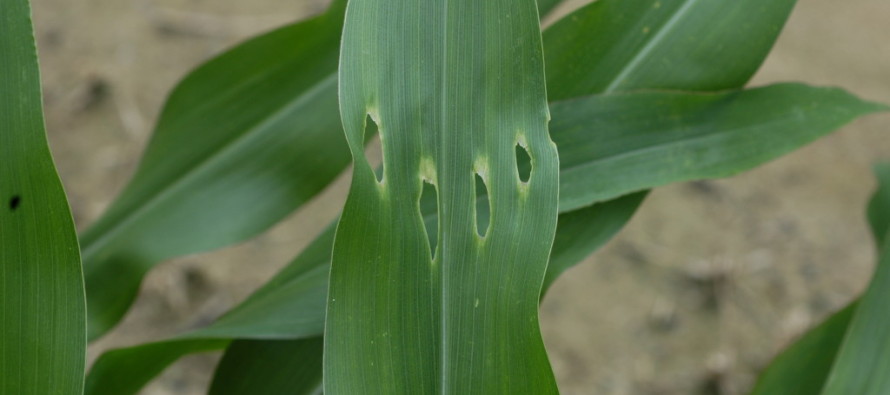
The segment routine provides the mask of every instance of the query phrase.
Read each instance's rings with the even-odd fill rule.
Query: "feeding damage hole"
[[[9,199],[9,209],[12,211],[16,211],[20,205],[21,203],[21,198],[19,195],[15,195]]]
[[[520,144],[516,144],[516,156],[518,175],[521,181],[525,183],[529,180],[531,172],[531,160],[530,156],[525,148]]]
[[[491,209],[487,186],[481,176],[477,173],[475,177],[476,205],[476,218],[477,232],[480,237],[485,237],[489,228],[490,220],[490,213]]]
[[[420,200],[420,208],[423,218],[430,249],[431,259],[435,259],[437,250],[438,234],[438,196],[435,186],[424,180]]]
[[[366,118],[365,122],[364,139],[366,143],[365,155],[369,163],[373,166],[376,164],[381,164],[376,166],[375,173],[376,178],[379,183],[383,183],[384,171],[382,144],[382,135],[379,134],[378,126],[373,116],[369,114]],[[378,139],[371,139],[375,134],[381,137]]]

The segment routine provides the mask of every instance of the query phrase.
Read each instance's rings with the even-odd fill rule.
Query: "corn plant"
[[[0,198],[8,198],[8,207],[0,207],[0,394],[133,394],[184,354],[223,350],[209,394],[296,394],[557,393],[557,387],[538,328],[537,304],[553,281],[616,234],[642,204],[648,189],[676,182],[724,177],[748,170],[804,145],[861,116],[888,109],[884,105],[863,101],[840,89],[789,83],[744,89],[768,53],[796,1],[792,0],[697,1],[601,0],[580,8],[541,32],[539,18],[560,2],[552,0],[390,0],[335,0],[325,14],[255,37],[195,69],[174,89],[164,107],[135,176],[102,217],[78,238],[44,138],[36,54],[27,0],[1,0],[0,19]],[[352,185],[342,215],[274,278],[210,325],[169,339],[108,351],[84,374],[85,343],[110,331],[127,312],[147,271],[169,258],[221,248],[259,235],[320,192],[352,163]],[[890,384],[881,374],[888,364],[887,329],[879,301],[887,290],[883,260],[871,287],[858,304],[840,312],[791,347],[766,370],[754,393],[886,393]],[[884,188],[872,205],[871,216],[878,239],[885,238],[889,205]],[[376,137],[382,142],[382,164],[376,168],[364,154],[365,143]]]

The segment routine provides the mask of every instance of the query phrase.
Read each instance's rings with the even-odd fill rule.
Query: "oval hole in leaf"
[[[384,175],[384,163],[382,146],[383,144],[381,134],[379,139],[372,140],[373,136],[378,135],[378,126],[370,114],[366,118],[364,134],[364,138],[366,145],[365,154],[368,162],[373,166],[377,163],[381,164],[375,168],[375,175],[378,182],[382,182]]]
[[[476,218],[477,232],[480,237],[485,237],[487,233],[490,221],[490,200],[488,194],[487,186],[482,178],[479,174],[475,174],[476,206]]]
[[[431,259],[435,259],[437,251],[438,233],[438,194],[435,186],[424,180],[420,200],[420,209],[422,213],[430,247]]]
[[[522,182],[528,182],[530,177],[531,169],[531,159],[526,149],[519,144],[516,144],[516,156],[518,175]]]

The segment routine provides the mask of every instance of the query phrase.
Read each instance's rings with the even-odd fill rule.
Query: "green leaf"
[[[163,342],[151,343],[134,347],[111,350],[105,353],[95,362],[86,379],[85,394],[104,394],[113,395],[136,394],[148,381],[162,372],[162,370],[186,354],[222,350],[231,342],[227,339],[186,339],[184,340],[171,340]]]
[[[644,189],[676,182],[700,179],[727,177],[752,168],[794,150],[865,114],[888,110],[885,105],[864,101],[838,88],[817,88],[799,84],[780,84],[761,88],[714,94],[699,94],[664,92],[600,95],[551,104],[553,118],[551,129],[562,159],[560,199],[560,211],[568,211]]]
[[[239,242],[258,234],[316,195],[346,167],[350,159],[337,115],[336,70],[344,1],[337,1],[325,15],[262,35],[218,57],[194,71],[178,85],[165,106],[141,164],[131,182],[107,212],[82,236],[88,299],[90,339],[98,337],[118,322],[131,304],[144,274],[158,262],[175,256],[205,251]]]
[[[538,14],[533,0],[456,0],[435,2],[351,0],[347,10],[340,67],[340,112],[354,161],[352,184],[336,233],[331,266],[324,343],[324,388],[326,394],[479,393],[557,393],[537,322],[538,299],[556,227],[558,196],[558,157],[547,132],[548,115]],[[420,207],[424,182],[436,188],[439,221],[436,247],[429,244]],[[379,181],[363,153],[365,122],[375,122],[382,140],[383,174]],[[485,226],[476,212],[476,194],[480,185],[489,191],[490,216]],[[526,182],[517,171],[517,144],[531,156],[532,170]]]
[[[874,236],[877,243],[887,239],[890,228],[890,162],[880,164],[875,167],[875,173],[878,180],[878,188],[868,207],[867,212],[870,225]]]
[[[869,287],[859,301],[822,394],[829,395],[855,394],[876,395],[890,393],[890,378],[887,374],[890,369],[890,317],[887,313],[887,301],[890,297],[890,237],[885,236],[879,243],[879,260]],[[871,221],[878,232],[887,232],[886,221],[890,212],[890,198],[885,194],[890,185],[882,184],[881,193],[876,194],[870,206]],[[885,165],[878,168],[879,179],[883,182],[890,180],[890,166]]]
[[[741,88],[757,70],[774,43],[796,1],[788,0],[706,1],[702,0],[600,0],[588,5],[553,25],[545,34],[547,83],[551,101],[571,98],[587,94],[645,89],[673,89],[703,91],[713,91]]]
[[[240,340],[232,343],[228,348],[216,371],[209,391],[209,395],[277,394],[300,395],[313,395],[322,393],[322,362],[323,340],[320,336],[308,339],[273,341]]]
[[[754,74],[765,59],[787,18],[796,0],[749,0],[733,3],[687,0],[666,4],[661,0],[599,0],[577,10],[544,32],[548,93],[551,101],[605,92],[617,92],[638,89],[716,90],[741,88]],[[634,213],[622,211],[624,215],[606,216],[615,222],[609,225],[617,232]],[[596,219],[590,216],[587,221],[578,221],[577,228],[594,227]],[[577,261],[556,262],[562,271],[580,261],[580,254]],[[589,204],[594,193],[573,203],[580,207]],[[550,128],[555,140],[559,141],[554,127],[561,121],[557,113]],[[568,183],[561,182],[561,211],[567,195],[563,190]],[[563,165],[573,162],[561,152]],[[562,144],[562,152],[571,149],[570,145]],[[721,23],[713,23],[715,14]],[[606,121],[612,114],[604,114]],[[548,284],[555,279],[548,276]]]
[[[63,188],[53,163],[46,137],[42,110],[40,77],[29,2],[25,0],[4,0],[0,5],[0,128],[0,394],[82,394],[86,347],[84,288],[76,232]]]

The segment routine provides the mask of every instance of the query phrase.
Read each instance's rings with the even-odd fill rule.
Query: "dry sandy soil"
[[[873,246],[862,214],[874,184],[869,170],[874,162],[890,159],[890,114],[865,118],[799,151],[745,174],[725,180],[690,183],[657,189],[621,235],[558,282],[543,305],[542,316],[545,337],[562,390],[567,394],[740,394],[750,387],[757,373],[779,349],[808,327],[850,300],[865,287],[874,261]],[[324,0],[232,0],[33,0],[41,59],[50,139],[80,229],[91,224],[131,175],[166,93],[186,71],[243,38],[324,9]],[[148,276],[135,307],[116,331],[90,347],[91,361],[104,349],[156,339],[205,324],[247,295],[303,247],[342,205],[346,185],[342,179],[322,197],[260,239],[218,252],[188,257],[162,264]],[[788,80],[845,87],[867,99],[890,102],[890,3],[885,0],[801,0],[778,44],[752,85]],[[196,394],[206,387],[216,355],[186,357],[145,390],[144,394]]]

